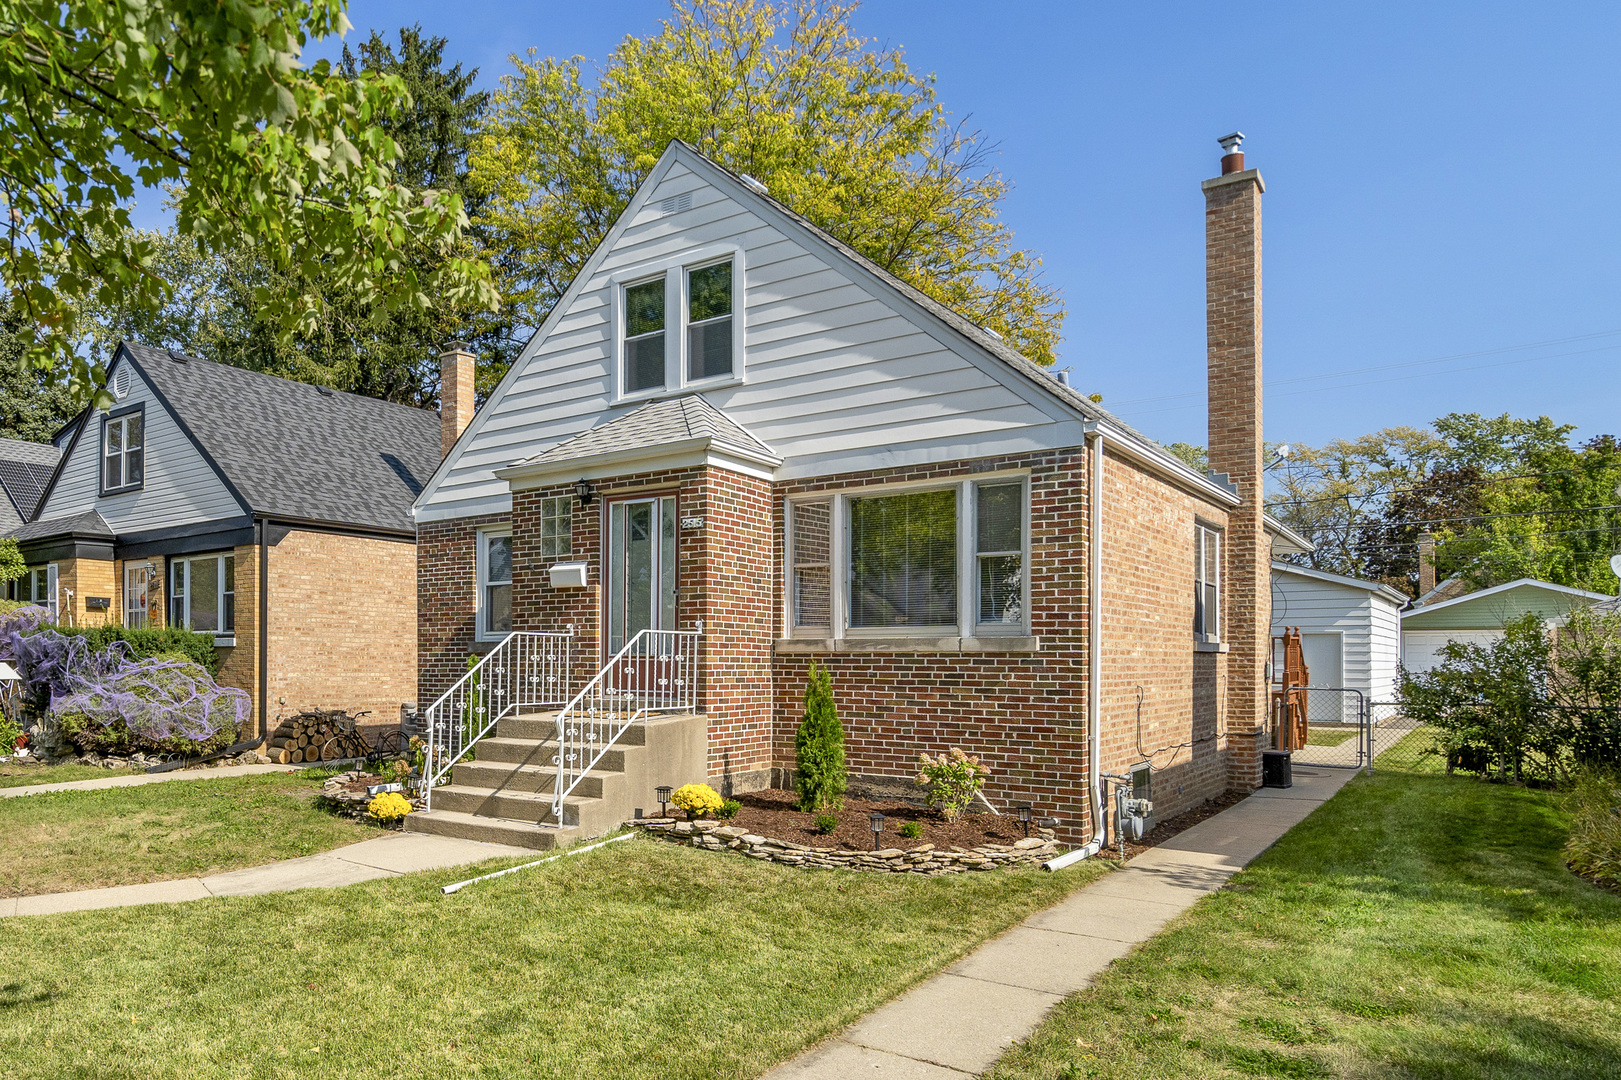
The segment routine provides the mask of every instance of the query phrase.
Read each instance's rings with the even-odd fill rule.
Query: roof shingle
[[[780,460],[771,448],[702,397],[692,396],[651,402],[616,419],[566,440],[539,454],[519,462],[519,466],[557,463],[594,457],[603,454],[663,446],[698,439],[709,439],[712,445],[728,448],[756,457]]]

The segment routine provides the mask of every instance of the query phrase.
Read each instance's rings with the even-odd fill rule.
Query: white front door
[[[641,630],[676,630],[676,500],[672,495],[614,502],[609,504],[609,534],[605,559],[607,580],[607,653],[615,654]]]

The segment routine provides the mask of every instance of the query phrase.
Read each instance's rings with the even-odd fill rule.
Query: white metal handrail
[[[674,631],[640,630],[568,703],[557,717],[558,750],[554,762],[558,768],[553,801],[554,820],[562,825],[564,799],[631,725],[653,712],[691,710],[695,707],[701,630]]]
[[[424,714],[427,730],[427,760],[423,772],[426,808],[431,810],[433,788],[498,721],[524,708],[559,704],[569,699],[571,678],[572,632],[538,632],[520,631],[511,633],[486,654],[428,708]]]

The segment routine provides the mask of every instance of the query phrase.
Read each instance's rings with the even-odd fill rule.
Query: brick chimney
[[[441,434],[441,457],[447,455],[474,415],[475,357],[466,343],[458,340],[446,345],[440,356],[441,372],[440,398]]]
[[[1221,175],[1201,183],[1206,200],[1208,466],[1234,483],[1243,503],[1231,511],[1227,530],[1223,606],[1223,639],[1227,643],[1225,721],[1230,786],[1245,791],[1259,786],[1261,745],[1268,712],[1266,666],[1270,658],[1270,544],[1263,521],[1261,202],[1264,185],[1257,170],[1244,168],[1241,132],[1222,137]]]
[[[1418,544],[1418,558],[1419,596],[1425,596],[1437,586],[1434,558],[1435,544],[1433,535],[1427,531],[1419,535]]]

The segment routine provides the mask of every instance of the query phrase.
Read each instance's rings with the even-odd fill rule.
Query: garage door
[[[1437,630],[1433,631],[1404,631],[1402,636],[1403,648],[1403,665],[1408,672],[1416,673],[1432,669],[1441,663],[1440,650],[1450,641],[1487,645],[1503,636],[1501,630]]]

